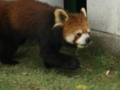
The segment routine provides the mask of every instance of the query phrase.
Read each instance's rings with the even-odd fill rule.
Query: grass
[[[117,57],[105,54],[103,52],[101,49],[98,49],[97,52],[94,53],[92,50],[88,49],[83,49],[78,51],[77,54],[78,55],[75,54],[76,50],[77,49],[69,48],[65,48],[64,46],[61,52],[75,56],[80,60],[81,64],[81,68],[78,69],[74,71],[65,70],[57,68],[47,69],[43,66],[43,64],[42,60],[39,55],[39,50],[38,46],[34,43],[27,42],[27,43],[21,46],[15,56],[15,59],[21,62],[20,63],[20,64],[16,66],[9,66],[1,65],[0,63],[0,90],[120,90],[120,57]],[[107,75],[106,76],[106,71],[110,69],[110,73]]]

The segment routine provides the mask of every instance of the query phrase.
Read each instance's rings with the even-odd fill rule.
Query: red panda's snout
[[[75,41],[75,45],[76,44],[78,48],[84,48],[85,47],[90,43],[91,39],[89,35],[90,34],[82,34],[81,37],[80,37]]]
[[[75,32],[77,33],[66,35],[65,38],[66,42],[68,42],[68,43],[76,45],[76,47],[81,48],[83,48],[87,46],[91,41],[90,34],[89,36],[90,31],[89,28],[85,34],[82,30],[79,30]]]

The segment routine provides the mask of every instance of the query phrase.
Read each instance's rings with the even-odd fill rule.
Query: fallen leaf
[[[85,85],[80,84],[76,86],[76,89],[79,89],[86,90],[87,86]]]
[[[107,70],[106,72],[106,76],[108,76],[110,72],[110,70]]]

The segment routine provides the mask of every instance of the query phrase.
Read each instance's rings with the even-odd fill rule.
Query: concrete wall
[[[87,0],[87,4],[88,16],[90,22],[91,28],[96,29],[94,30],[99,30],[101,31],[115,34],[120,35],[120,0]]]
[[[111,53],[112,51],[112,54],[120,55],[120,0],[87,0],[87,10],[88,18],[90,25],[93,30],[92,31],[93,42],[96,43],[97,43],[102,46],[102,47],[107,53]],[[97,44],[96,46],[98,46]]]
[[[54,6],[58,6],[63,8],[64,7],[63,0],[40,0],[38,1],[46,2]]]
[[[120,36],[120,0],[116,0],[117,8],[117,18],[116,18],[118,21],[118,29],[116,30],[116,34],[117,32]]]

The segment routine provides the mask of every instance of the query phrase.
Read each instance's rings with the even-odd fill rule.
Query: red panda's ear
[[[84,15],[86,18],[87,16],[85,8],[81,8],[81,10],[80,10]]]
[[[54,27],[63,25],[68,19],[69,18],[67,14],[64,10],[60,9],[56,9],[54,12],[55,18],[55,23]]]

